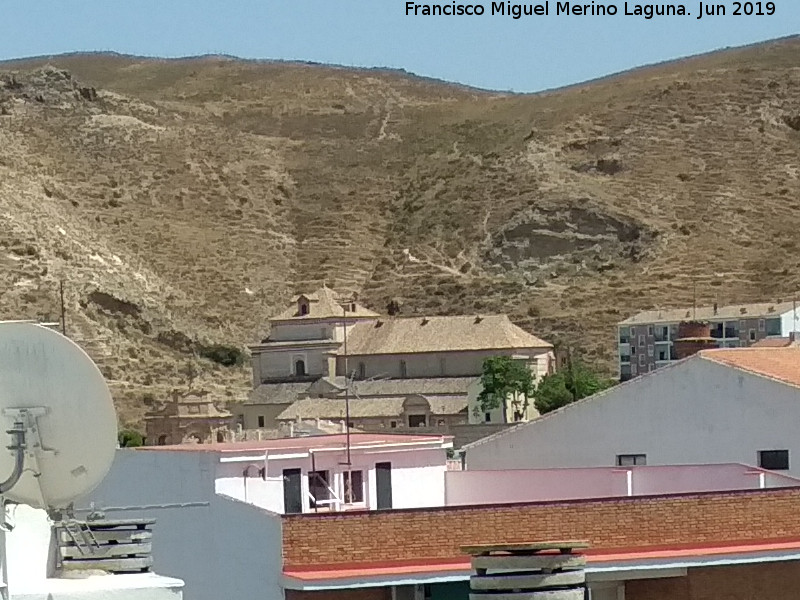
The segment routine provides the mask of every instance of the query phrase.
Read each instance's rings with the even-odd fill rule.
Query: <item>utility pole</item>
[[[64,282],[62,278],[59,282],[60,303],[61,319],[61,323],[62,335],[66,336],[66,313],[64,297]]]
[[[573,397],[573,401],[578,401],[578,392],[577,387],[575,383],[572,358],[571,346],[567,345],[567,351],[568,373],[569,381],[572,389],[571,392]]]
[[[345,490],[345,503],[351,503],[353,495],[352,491],[353,481],[352,483],[351,457],[350,426],[349,385],[350,387],[347,346],[347,304],[342,304],[343,316],[343,357],[345,381],[345,420],[346,454],[347,480]]]

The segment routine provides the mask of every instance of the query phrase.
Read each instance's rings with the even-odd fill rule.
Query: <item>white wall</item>
[[[317,347],[315,348],[287,349],[262,351],[253,355],[254,371],[258,371],[261,380],[267,380],[273,378],[286,378],[294,375],[294,364],[297,359],[304,359],[306,375],[328,376],[328,354],[333,349],[329,347]],[[262,383],[258,381],[253,384]]]
[[[800,307],[797,312],[797,321],[795,321],[795,311],[791,310],[781,315],[781,323],[782,335],[787,338],[791,332],[796,331],[800,332]]]
[[[244,507],[216,495],[214,481],[218,455],[209,452],[118,450],[111,473],[90,497],[76,503],[77,508],[88,506],[88,501],[95,501],[97,508],[195,502],[208,502],[208,506],[108,513],[109,517],[126,518],[134,516],[145,516],[157,519],[153,529],[153,554],[155,569],[161,574],[179,577],[185,581],[185,598],[193,600],[217,600],[225,598],[283,599],[277,584],[281,575],[281,517],[253,507]]]
[[[375,464],[379,462],[390,462],[392,466],[393,503],[395,508],[408,508],[438,506],[444,505],[444,473],[446,469],[446,453],[444,449],[388,450],[355,450],[351,452],[351,471],[363,471],[364,485],[364,503],[357,506],[366,509],[377,509]],[[277,513],[283,513],[283,470],[298,468],[302,470],[302,487],[304,512],[311,511],[308,493],[308,472],[312,470],[328,470],[332,489],[343,499],[343,472],[347,469],[343,464],[346,460],[345,450],[316,452],[312,466],[311,457],[299,458],[283,458],[278,454],[269,455],[265,481],[258,474],[258,468],[265,466],[263,461],[219,463],[218,467],[217,492]],[[246,489],[243,471],[248,465],[252,465],[249,472]]]
[[[358,370],[360,362],[365,365],[365,377],[402,377],[400,361],[406,361],[406,377],[414,378],[423,377],[455,377],[476,376],[481,374],[484,360],[490,357],[507,355],[526,356],[533,361],[532,368],[535,374],[539,368],[535,357],[543,355],[545,361],[548,351],[544,350],[480,350],[482,351],[444,352],[360,356],[354,355],[348,357],[348,368]],[[337,374],[343,374],[343,359],[340,355],[337,360]]]
[[[333,329],[330,323],[323,322],[280,324],[273,325],[270,330],[270,341],[276,341],[320,340],[332,338]]]
[[[697,356],[687,361],[663,368],[504,433],[466,450],[466,461],[468,469],[485,469],[614,466],[617,454],[647,454],[647,465],[722,463],[735,462],[758,465],[758,450],[789,449],[791,475],[800,475],[800,389],[718,364]]]

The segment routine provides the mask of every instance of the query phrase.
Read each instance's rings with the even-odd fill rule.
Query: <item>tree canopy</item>
[[[543,377],[533,392],[534,406],[541,415],[547,413],[608,388],[614,385],[614,381],[601,376],[579,361],[573,361],[566,369]]]
[[[481,379],[482,389],[478,397],[478,406],[476,412],[487,412],[494,409],[503,408],[505,418],[506,400],[511,397],[516,410],[523,411],[528,405],[528,399],[532,394],[534,386],[532,374],[528,366],[524,363],[507,356],[498,356],[486,359],[483,364]]]
[[[120,447],[139,447],[144,445],[144,439],[141,433],[132,429],[122,429],[118,435],[118,439]]]

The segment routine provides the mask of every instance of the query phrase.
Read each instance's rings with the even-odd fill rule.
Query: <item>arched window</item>
[[[300,359],[295,361],[295,376],[306,376],[306,368],[304,360]]]

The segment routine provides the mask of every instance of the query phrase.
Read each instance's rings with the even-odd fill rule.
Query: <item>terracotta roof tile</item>
[[[782,337],[780,338],[766,338],[759,341],[749,346],[749,348],[783,348],[791,346],[791,338],[787,337]]]
[[[776,348],[751,348],[718,349],[701,351],[699,355],[705,359],[784,382],[800,387],[800,348],[796,347]]]

